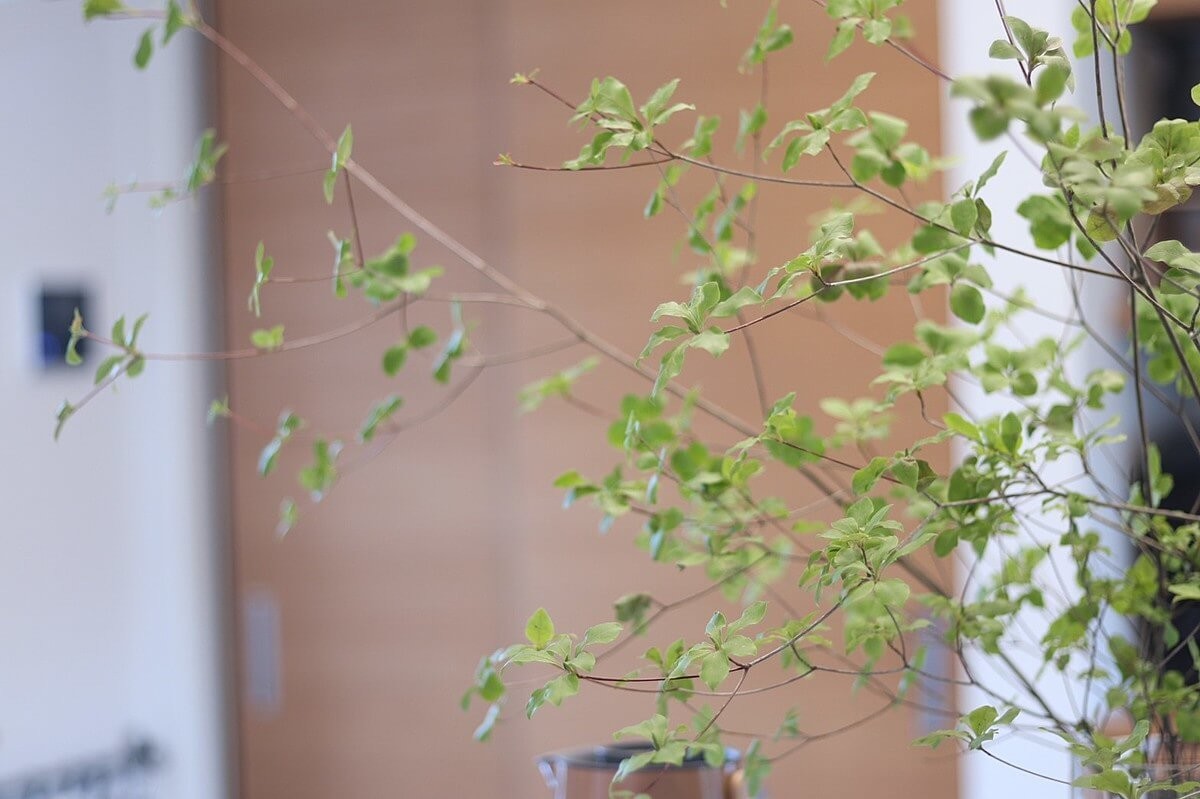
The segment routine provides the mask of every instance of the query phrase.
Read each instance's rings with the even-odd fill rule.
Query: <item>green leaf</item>
[[[256,317],[261,315],[260,293],[263,286],[267,283],[274,266],[274,259],[265,255],[265,243],[260,241],[256,248],[254,260],[255,270],[255,281],[253,285],[247,302],[248,310],[252,311]]]
[[[1165,240],[1157,243],[1144,252],[1145,257],[1155,261],[1171,264],[1192,254],[1179,240]]]
[[[283,446],[303,424],[302,419],[287,411],[283,411],[277,424],[276,434],[264,447],[260,454],[258,464],[258,470],[261,476],[269,475],[277,465],[278,457]]]
[[[975,191],[977,195],[991,179],[997,175],[1007,155],[1007,151],[1002,151],[992,162],[989,166],[980,176],[976,182]]]
[[[844,20],[838,24],[834,37],[832,39],[826,55],[826,60],[831,60],[843,52],[851,46],[858,23],[858,19],[852,18]]]
[[[149,314],[142,314],[135,320],[130,337],[128,342],[130,347],[135,347],[137,343],[141,330],[148,318]]]
[[[756,625],[762,622],[766,615],[767,607],[766,602],[760,600],[754,602],[747,606],[739,618],[731,623],[727,626],[728,631],[733,632],[740,631],[746,627]]]
[[[122,355],[113,355],[103,360],[96,371],[93,384],[98,385],[106,379],[117,367],[122,362],[126,356]]]
[[[153,54],[153,28],[149,28],[144,31],[139,40],[139,43],[134,55],[134,64],[139,69],[145,69],[149,62]]]
[[[1009,122],[1008,118],[1003,112],[989,106],[980,106],[971,110],[968,115],[968,120],[974,132],[979,139],[985,142],[990,141],[1002,135],[1007,131]]]
[[[539,649],[545,649],[555,635],[554,625],[547,611],[543,608],[539,608],[528,620],[525,629],[525,636],[532,645]]]
[[[1040,70],[1035,85],[1036,102],[1040,105],[1045,105],[1059,99],[1063,94],[1071,75],[1068,67],[1055,64],[1047,66]]]
[[[177,0],[169,0],[167,7],[167,13],[163,33],[162,44],[165,46],[178,31],[190,25],[190,21],[185,17]]]
[[[309,491],[313,502],[320,502],[337,480],[337,471],[335,462],[341,450],[341,441],[328,442],[323,439],[317,439],[313,445],[313,460],[310,465],[301,470],[298,476],[299,483]]]
[[[1009,412],[1002,417],[1000,430],[1001,436],[1001,442],[1008,452],[1016,454],[1021,444],[1022,436],[1022,425],[1019,418],[1013,413]]]
[[[1089,788],[1119,797],[1133,797],[1133,787],[1129,775],[1125,772],[1113,769],[1109,769],[1096,774],[1078,778],[1071,784],[1076,787]]]
[[[760,753],[760,740],[754,740],[747,749],[741,767],[745,780],[745,791],[747,796],[755,797],[760,795],[761,788],[766,778],[770,773],[772,768],[772,760]]]
[[[338,139],[335,150],[331,157],[331,167],[325,174],[323,182],[323,192],[327,204],[332,204],[335,191],[337,178],[350,158],[353,146],[353,135],[351,126],[347,125]]]
[[[1182,583],[1169,586],[1169,591],[1176,597],[1175,601],[1188,600],[1200,600],[1200,584],[1194,583]]]
[[[207,415],[207,423],[210,425],[214,424],[218,419],[231,417],[232,413],[229,404],[229,398],[226,396],[222,398],[211,400]]]
[[[872,44],[881,44],[888,39],[891,34],[892,27],[890,22],[885,19],[870,19],[863,22],[863,39]]]
[[[408,349],[407,345],[403,344],[399,344],[391,347],[386,350],[382,358],[382,368],[385,374],[390,377],[394,377],[403,367],[407,359]]]
[[[268,351],[278,350],[284,343],[284,325],[280,324],[267,329],[258,329],[252,332],[250,338],[252,345],[258,349]]]
[[[408,345],[414,349],[422,349],[432,345],[437,342],[437,334],[429,326],[421,325],[412,330],[408,339]]]
[[[761,104],[756,106],[752,112],[742,110],[739,117],[739,129],[735,141],[735,150],[739,155],[743,153],[746,141],[760,133],[767,121],[767,113]]]
[[[664,316],[682,318],[689,321],[691,317],[690,309],[681,303],[674,301],[669,301],[659,304],[652,314],[650,321],[655,322]]]
[[[693,106],[681,103],[668,106],[670,100],[678,86],[680,80],[676,78],[660,86],[640,109],[643,116],[650,126],[662,124],[677,112],[683,110],[693,110]]]
[[[952,223],[956,231],[962,235],[969,236],[974,228],[978,217],[978,209],[973,199],[968,198],[955,202],[951,207],[951,215]]]
[[[77,410],[76,406],[72,405],[69,401],[64,399],[60,405],[56,413],[56,425],[54,431],[54,440],[57,441],[65,424]]]
[[[433,375],[436,381],[444,384],[449,382],[451,375],[452,363],[462,356],[466,343],[466,331],[458,326],[451,334],[434,364]]]
[[[668,325],[662,328],[652,334],[647,344],[638,357],[639,362],[650,355],[658,346],[665,342],[687,335],[688,331],[682,327]]]
[[[284,498],[280,504],[279,517],[276,529],[276,536],[283,537],[294,527],[298,520],[298,506],[292,498]]]
[[[499,704],[493,703],[489,707],[482,721],[475,730],[473,734],[474,739],[481,742],[489,741],[495,725],[499,718],[501,707]]]
[[[352,244],[350,240],[338,238],[332,231],[327,231],[327,237],[335,251],[335,258],[333,270],[333,292],[335,297],[342,298],[347,297],[347,291],[343,274],[343,267],[353,263]]]
[[[882,361],[885,366],[894,366],[909,367],[918,365],[925,361],[927,356],[920,348],[913,344],[905,342],[901,342],[890,347],[884,354]]]
[[[193,193],[215,180],[217,165],[227,150],[227,145],[217,143],[215,130],[206,129],[199,138],[197,145],[195,158],[189,169],[186,182],[186,188],[189,193]]]
[[[585,632],[582,643],[584,647],[593,644],[606,644],[616,640],[620,635],[623,629],[623,625],[617,622],[608,622],[594,625]]]
[[[728,656],[722,651],[718,650],[707,655],[701,665],[701,680],[707,685],[710,690],[716,690],[728,676],[730,672],[730,662]]]
[[[634,634],[641,634],[645,632],[646,618],[653,605],[654,600],[648,594],[642,593],[624,595],[614,603],[615,614],[619,622],[632,622]]]
[[[741,309],[750,305],[763,304],[763,298],[759,292],[750,286],[743,286],[728,298],[718,303],[713,309],[711,315],[715,317],[727,317],[734,316]]]
[[[698,334],[691,339],[687,346],[701,349],[718,358],[728,349],[730,342],[730,336],[719,329],[714,327]]]
[[[373,441],[379,425],[386,421],[398,411],[404,402],[401,397],[390,395],[372,407],[360,431],[359,438],[363,443]]]
[[[338,171],[331,169],[325,173],[323,180],[323,194],[327,204],[332,204],[334,198],[337,178],[338,178]]]
[[[338,169],[343,168],[350,159],[353,147],[353,134],[351,126],[347,125],[339,137],[334,155],[334,164]]]
[[[1023,55],[1019,49],[1006,40],[999,39],[992,42],[988,52],[989,57],[996,59],[1014,59],[1021,60]]]
[[[127,346],[125,334],[125,320],[124,316],[120,316],[114,323],[111,330],[111,337],[115,345],[122,348]]]
[[[956,413],[950,412],[943,415],[943,421],[950,430],[971,440],[976,441],[981,441],[981,434],[978,426]]]
[[[955,316],[971,324],[977,324],[983,320],[986,310],[986,306],[981,292],[974,286],[964,282],[960,281],[955,283],[950,296],[950,307]]]
[[[85,0],[83,7],[83,13],[85,21],[90,21],[98,17],[102,17],[125,11],[127,7],[119,0]]]
[[[868,465],[856,471],[852,478],[852,490],[857,495],[862,495],[870,491],[878,481],[889,464],[889,459],[875,456]]]
[[[65,354],[65,360],[68,365],[75,366],[82,364],[82,358],[79,354],[77,348],[78,342],[87,336],[87,332],[83,325],[82,317],[78,308],[75,307],[72,322],[69,328],[70,335]]]

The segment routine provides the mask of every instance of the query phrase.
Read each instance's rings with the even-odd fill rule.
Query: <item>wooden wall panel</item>
[[[483,748],[469,740],[474,721],[455,706],[480,654],[513,638],[535,605],[546,603],[564,629],[604,618],[614,596],[647,587],[667,599],[697,585],[693,576],[644,563],[633,548],[631,522],[600,537],[591,510],[563,511],[551,480],[565,469],[608,470],[618,457],[601,446],[604,424],[556,404],[528,418],[515,415],[516,388],[586,354],[577,348],[534,363],[489,370],[452,406],[352,474],[282,542],[272,534],[278,505],[302,459],[302,443],[268,481],[253,474],[265,432],[233,427],[231,468],[239,593],[265,591],[278,599],[282,622],[282,705],[273,713],[240,703],[241,782],[245,799],[444,795],[506,798],[543,795],[531,758],[540,751],[603,740],[613,728],[650,711],[627,696],[594,691],[526,723],[516,701],[495,742]],[[647,222],[639,214],[655,178],[645,170],[586,175],[551,175],[490,167],[498,151],[539,164],[557,162],[580,147],[563,108],[531,89],[508,86],[512,72],[539,67],[546,82],[577,98],[594,74],[618,73],[640,97],[667,78],[681,77],[679,96],[725,118],[726,134],[758,92],[758,79],[732,69],[761,19],[763,4],[733,4],[727,12],[685,0],[593,6],[540,0],[444,0],[440,2],[219,0],[219,26],[271,71],[330,130],[354,123],[356,157],[414,205],[505,270],[630,351],[641,349],[654,302],[688,290],[678,282],[688,260],[671,258],[681,225],[669,216]],[[344,199],[328,208],[319,193],[326,156],[247,76],[225,61],[219,83],[223,136],[229,143],[224,219],[230,338],[241,343],[253,328],[284,321],[290,337],[328,329],[362,314],[362,304],[328,302],[328,284],[267,287],[262,321],[245,315],[254,246],[263,239],[280,275],[325,275],[331,262],[325,230],[348,231]],[[230,372],[231,404],[247,418],[270,423],[286,402],[317,431],[353,431],[372,402],[391,390],[404,394],[412,416],[437,407],[450,395],[416,374],[391,382],[379,374],[377,354],[399,334],[393,320],[316,349],[235,363]],[[830,25],[813,5],[791,8],[799,44],[771,67],[770,102],[783,115],[828,104],[860,70],[879,71],[869,104],[912,119],[914,138],[937,144],[939,88],[927,74],[889,50],[861,48],[854,59],[823,64]],[[845,736],[815,745],[779,765],[772,780],[774,795],[866,795],[883,783],[896,796],[951,797],[954,790],[953,761],[909,749],[913,716],[897,713]],[[774,397],[799,386],[801,406],[828,395],[860,395],[879,358],[810,316],[765,325],[759,337]],[[774,188],[764,189],[762,263],[778,262],[805,248],[806,217],[844,195]],[[555,324],[511,308],[472,308],[493,353],[517,351],[563,338]],[[797,685],[804,726],[817,732],[848,721],[879,703],[868,694],[851,699],[847,680]],[[759,418],[743,352],[714,365],[697,358],[687,374],[744,419]],[[834,320],[875,342],[905,333],[914,321],[908,300],[899,295],[884,303],[830,312]],[[407,226],[361,189],[355,194],[367,252],[380,250]],[[645,389],[636,378],[606,364],[585,382],[591,401],[610,410],[622,392]],[[780,700],[767,695],[733,717],[744,726],[772,727]],[[457,288],[487,288],[429,243],[421,244],[417,261],[446,263]],[[933,3],[909,2],[925,53],[935,53]],[[702,606],[673,618],[658,635],[695,634],[708,614]],[[790,476],[776,488],[797,505],[816,496]],[[413,312],[445,329],[444,307]],[[881,223],[894,236],[910,229],[906,219]],[[820,162],[808,173],[835,178],[832,165]],[[688,122],[670,130],[676,142],[686,137]],[[733,443],[731,433],[709,426],[710,434]]]

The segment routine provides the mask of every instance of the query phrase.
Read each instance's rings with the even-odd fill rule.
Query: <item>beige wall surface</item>
[[[395,318],[313,349],[232,364],[230,404],[249,423],[231,427],[236,570],[239,597],[270,595],[281,609],[281,702],[275,709],[241,698],[239,720],[241,786],[246,799],[420,796],[547,796],[531,763],[536,752],[605,740],[612,729],[653,712],[642,696],[593,690],[525,722],[516,696],[494,742],[482,747],[469,739],[482,709],[465,716],[456,707],[480,654],[517,639],[530,610],[545,604],[564,630],[609,618],[611,599],[638,589],[669,600],[700,584],[694,575],[651,564],[631,545],[637,522],[623,520],[601,537],[591,508],[564,511],[553,478],[569,468],[600,475],[619,459],[603,442],[606,423],[557,402],[528,417],[515,413],[518,387],[589,354],[581,347],[530,362],[487,368],[465,392],[429,385],[427,360],[415,356],[400,378],[381,375],[378,355],[401,334]],[[507,85],[513,71],[539,68],[544,81],[577,100],[595,75],[618,74],[640,98],[668,78],[682,78],[678,96],[722,117],[726,145],[736,127],[737,111],[756,102],[760,79],[733,68],[767,8],[764,3],[616,2],[601,6],[576,2],[220,0],[217,23],[333,132],[353,122],[356,158],[412,204],[505,271],[632,353],[642,348],[655,303],[687,293],[679,277],[695,264],[673,255],[682,226],[670,213],[646,222],[640,212],[657,179],[649,169],[570,175],[499,169],[490,164],[501,151],[528,163],[553,164],[577,153],[582,137],[566,125],[567,110],[530,88]],[[281,276],[324,276],[332,263],[326,231],[350,232],[344,188],[331,208],[319,191],[327,156],[245,73],[226,60],[220,70],[221,135],[229,143],[223,203],[229,341],[240,346],[252,328],[285,322],[289,338],[332,329],[370,310],[358,300],[330,302],[328,282],[267,286],[261,321],[244,313],[255,245],[262,239]],[[786,6],[798,43],[772,62],[769,86],[772,126],[835,99],[858,71],[879,71],[866,104],[911,119],[913,137],[937,150],[939,87],[927,73],[889,49],[857,45],[852,58],[823,61],[832,25],[813,3]],[[908,298],[898,293],[884,302],[779,318],[758,335],[771,397],[797,389],[807,411],[823,396],[860,396],[879,365],[873,343],[906,334],[914,320]],[[777,765],[770,783],[774,796],[888,795],[934,797],[954,795],[953,758],[908,746],[918,728],[912,712],[899,711],[839,736],[814,743]],[[390,391],[405,396],[404,420],[434,414],[370,458],[353,449],[338,488],[281,541],[273,533],[280,497],[292,493],[307,443],[293,445],[277,474],[262,481],[253,468],[272,422],[285,405],[308,420],[310,432],[350,438],[371,404]],[[762,269],[806,248],[807,217],[846,196],[822,190],[766,187],[759,215]],[[789,688],[806,730],[818,733],[847,723],[882,704],[871,692],[851,693],[851,678],[824,675]],[[562,340],[565,332],[546,319],[510,306],[469,306],[485,354],[502,356]],[[715,364],[694,357],[685,376],[744,419],[760,418],[743,349]],[[410,227],[358,185],[354,193],[365,251],[377,252]],[[622,393],[647,389],[637,378],[608,363],[585,379],[583,396],[612,415]],[[785,700],[768,693],[731,710],[730,727],[773,730]],[[455,290],[492,290],[430,241],[417,247],[417,265],[444,264]],[[705,602],[672,616],[648,644],[699,633],[712,607]],[[923,54],[936,57],[933,2],[909,2]],[[809,485],[789,474],[773,487],[794,507],[817,498]],[[430,302],[413,309],[409,319],[447,328],[446,305]],[[912,229],[905,219],[882,217],[876,226],[886,238]],[[836,179],[833,164],[814,161],[804,174]],[[712,185],[698,175],[682,191],[693,199]],[[687,138],[689,119],[665,133],[675,143]],[[714,426],[707,434],[727,444],[736,437]]]

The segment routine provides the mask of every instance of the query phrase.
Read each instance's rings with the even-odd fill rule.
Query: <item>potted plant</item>
[[[151,20],[134,60],[144,68],[157,41],[189,29],[208,39],[261,82],[329,152],[326,198],[353,181],[369,189],[415,228],[382,254],[363,254],[356,232],[334,239],[334,294],[360,293],[388,315],[423,300],[440,273],[414,269],[410,255],[422,236],[447,246],[499,290],[498,299],[548,316],[601,358],[648,377],[645,392],[624,399],[608,437],[619,462],[604,476],[571,471],[556,478],[568,502],[599,507],[605,525],[630,514],[645,520],[637,546],[654,561],[704,572],[710,583],[692,602],[718,593],[747,600],[737,616],[718,611],[690,639],[655,641],[655,623],[672,605],[640,592],[617,599],[614,616],[577,635],[561,632],[544,608],[532,613],[521,641],[484,657],[464,704],[480,699],[487,708],[475,736],[489,738],[527,666],[547,673],[524,702],[527,716],[589,688],[645,692],[648,713],[617,734],[650,743],[619,760],[614,779],[704,758],[712,768],[726,763],[725,711],[745,693],[775,691],[785,706],[790,685],[822,673],[849,673],[898,704],[921,704],[912,687],[925,683],[980,698],[918,744],[951,744],[997,760],[996,739],[1015,733],[1048,739],[1074,755],[1080,773],[1064,785],[1125,798],[1197,792],[1190,747],[1200,741],[1200,693],[1195,686],[1196,630],[1187,604],[1200,599],[1197,508],[1166,504],[1173,483],[1151,435],[1152,404],[1179,422],[1190,459],[1200,448],[1190,409],[1200,394],[1200,257],[1177,239],[1156,240],[1159,220],[1187,202],[1200,177],[1200,123],[1166,118],[1139,132],[1129,119],[1123,62],[1154,0],[1086,0],[1075,7],[1067,39],[994,8],[993,75],[952,77],[911,49],[900,0],[830,0],[823,4],[833,31],[828,58],[860,46],[885,46],[952,87],[979,141],[1009,140],[1011,156],[1034,164],[1042,179],[1011,209],[1028,222],[1029,239],[994,236],[989,183],[1012,166],[1003,156],[937,201],[913,202],[911,189],[938,176],[948,163],[909,137],[906,121],[871,109],[870,72],[831,92],[825,108],[748,108],[734,133],[682,100],[686,91],[668,77],[640,103],[618,77],[597,78],[578,104],[535,73],[519,73],[512,82],[541,93],[588,133],[579,154],[558,167],[501,154],[499,166],[572,171],[643,167],[651,176],[645,214],[678,214],[691,258],[691,289],[648,310],[654,330],[640,356],[625,352],[508,277],[406,204],[353,157],[353,134],[328,132],[246,54],[189,7],[170,0],[163,11],[131,10],[117,0],[85,0],[85,16]],[[909,337],[884,343],[878,377],[857,396],[797,409],[794,395],[768,396],[757,379],[763,418],[748,423],[679,380],[699,359],[719,358],[735,343],[769,331],[774,317],[834,303],[871,303],[891,292],[948,305],[954,319],[920,318]],[[839,194],[797,239],[794,256],[780,264],[757,262],[754,223],[758,187],[766,182]],[[411,352],[440,344],[433,377],[443,382],[469,355],[470,320],[459,314],[448,332],[416,326],[382,356],[382,369],[394,374]],[[1074,304],[1065,315],[1041,306],[1038,293],[997,291],[992,278],[997,255],[1034,262],[1072,285]],[[97,389],[139,374],[151,358],[137,343],[142,321],[101,336],[77,316],[66,358],[85,337],[113,349],[96,371]],[[740,765],[749,793],[757,793],[775,760],[805,741],[792,707],[781,707],[772,729],[753,732]],[[795,37],[773,4],[742,58],[741,69],[762,71]],[[318,439],[300,485],[318,500],[336,486],[340,445]],[[526,388],[523,404],[580,397],[592,360]],[[1101,323],[1110,312],[1078,289],[1083,280],[1110,286],[1129,311],[1128,338],[1113,344]],[[816,485],[832,519],[771,494],[762,475],[783,473]],[[223,150],[210,135],[202,143],[186,191],[213,180]],[[911,234],[888,244],[872,233],[870,212],[880,209],[911,219]],[[324,339],[289,341],[279,326],[256,331],[250,344],[262,352],[304,347]],[[285,415],[259,461],[268,474],[300,423]],[[387,397],[361,425],[364,442],[389,426],[400,402]],[[634,669],[608,670],[611,653],[644,635],[648,646]],[[277,278],[271,256],[259,247],[251,309]],[[1070,333],[1060,338],[1025,339],[1026,319],[1049,317]],[[714,159],[713,141],[733,136],[750,157],[738,166]],[[1103,350],[1105,365],[1083,370],[1072,353],[1085,343]],[[890,417],[906,405],[920,409],[921,429],[895,429]],[[691,138],[671,140],[660,131],[685,115],[695,119]],[[979,411],[958,398],[967,389],[998,400],[998,411]],[[1105,476],[1103,460],[1133,460],[1132,481]],[[956,661],[953,675],[925,666],[930,651],[947,652]],[[822,158],[837,166],[834,180],[808,177],[804,168]],[[91,395],[59,409],[59,430]],[[284,501],[280,528],[296,523],[298,505]],[[218,400],[211,415],[229,418],[232,409]],[[930,410],[947,396],[955,410]],[[1097,89],[1084,98],[1084,73]]]

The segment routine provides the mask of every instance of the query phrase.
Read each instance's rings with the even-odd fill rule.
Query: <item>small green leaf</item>
[[[1002,416],[1000,429],[1001,437],[1001,442],[1008,452],[1015,454],[1021,445],[1022,437],[1022,425],[1019,418],[1014,413],[1010,412]]]
[[[336,150],[334,156],[334,162],[337,168],[343,168],[350,158],[353,147],[353,134],[351,126],[347,125],[338,140]]]
[[[717,650],[709,654],[702,663],[700,672],[702,681],[712,690],[716,690],[728,676],[730,672],[730,662],[727,655],[722,651]]]
[[[1002,151],[991,163],[987,169],[982,173],[976,182],[975,189],[976,195],[980,192],[990,180],[996,176],[1004,162],[1007,155],[1007,151]]]
[[[82,358],[79,354],[77,348],[78,342],[86,336],[87,332],[83,325],[83,321],[79,310],[77,307],[74,311],[73,319],[69,329],[70,336],[67,347],[65,356],[65,360],[68,365],[75,366],[82,364]]]
[[[763,298],[759,292],[752,287],[744,286],[726,299],[718,303],[713,309],[711,315],[715,317],[725,317],[734,316],[738,311],[746,306],[763,303]]]
[[[125,318],[122,316],[115,321],[111,330],[111,338],[115,345],[122,348],[127,346],[125,335]]]
[[[1169,586],[1169,591],[1176,597],[1175,601],[1188,600],[1200,600],[1200,584],[1192,583],[1182,583]]]
[[[136,346],[141,330],[148,318],[148,314],[142,314],[135,320],[128,343],[131,348]]]
[[[1108,769],[1097,774],[1080,777],[1074,780],[1072,785],[1076,787],[1088,788],[1103,792],[1110,796],[1123,797],[1130,797],[1134,795],[1130,776],[1126,772],[1113,769]]]
[[[843,52],[851,46],[857,26],[858,22],[857,18],[850,18],[839,23],[826,55],[826,60],[831,60]]]
[[[117,367],[124,359],[125,355],[114,355],[107,358],[101,362],[96,371],[93,384],[98,385],[106,379]]]
[[[971,324],[977,324],[983,320],[986,309],[985,303],[981,292],[971,284],[959,281],[955,284],[950,296],[950,307],[955,316]]]
[[[1036,101],[1042,106],[1060,99],[1065,90],[1071,75],[1069,68],[1063,65],[1049,65],[1039,71],[1035,86]]]
[[[299,483],[308,490],[313,501],[320,502],[336,482],[338,473],[335,463],[342,447],[341,442],[337,441],[328,442],[323,439],[317,439],[313,445],[313,461],[298,473]]]
[[[90,21],[95,18],[100,17],[107,16],[124,11],[126,8],[120,0],[85,0],[83,7],[83,13],[85,21]]]
[[[281,501],[280,507],[279,518],[276,529],[276,535],[281,537],[285,536],[294,527],[298,520],[298,509],[294,500],[290,498],[286,498]]]
[[[996,59],[1014,59],[1021,60],[1023,55],[1019,49],[1006,40],[999,39],[992,42],[988,52],[989,57]]]
[[[134,55],[134,64],[139,69],[144,69],[148,64],[153,54],[153,28],[149,28],[143,32],[140,38],[139,43]]]
[[[207,421],[210,426],[217,420],[223,418],[228,418],[232,413],[229,404],[229,398],[226,396],[219,399],[215,399],[211,401],[207,415]]]
[[[390,377],[394,377],[403,367],[407,359],[408,349],[407,345],[403,344],[399,344],[391,347],[386,350],[382,358],[382,370]]]
[[[390,395],[372,408],[359,433],[360,441],[366,443],[372,441],[379,425],[386,421],[399,410],[403,403],[402,398],[394,395]]]
[[[489,706],[484,718],[475,730],[473,734],[474,739],[481,742],[485,742],[489,740],[499,716],[501,708],[499,704],[494,703]]]
[[[455,328],[446,342],[434,363],[433,376],[436,381],[443,384],[450,383],[452,364],[462,356],[466,346],[466,330],[460,326]]]
[[[587,646],[591,644],[605,644],[610,643],[618,638],[623,629],[623,625],[617,622],[608,622],[593,626],[586,631],[583,638],[583,645]]]
[[[167,14],[163,33],[162,44],[165,46],[176,33],[183,28],[190,26],[190,21],[185,17],[177,0],[169,0],[167,7]]]
[[[981,435],[978,426],[956,413],[951,412],[945,414],[943,419],[947,427],[954,432],[972,440],[977,441],[981,440]]]
[[[529,619],[526,625],[525,632],[526,638],[531,644],[539,649],[545,649],[555,635],[554,625],[547,611],[543,608],[539,608]]]
[[[730,342],[729,335],[715,327],[695,335],[687,346],[701,349],[718,358],[728,349]]]
[[[276,325],[269,329],[258,329],[252,332],[250,339],[253,346],[260,350],[271,351],[277,350],[284,345],[284,325]]]
[[[956,231],[962,235],[969,236],[974,228],[978,217],[978,209],[973,199],[968,198],[955,202],[951,207],[951,215],[952,223]]]
[[[265,243],[261,240],[257,245],[254,258],[255,272],[255,281],[247,301],[248,309],[253,312],[256,317],[261,315],[260,293],[263,286],[268,282],[274,266],[274,259],[265,255]]]
[[[56,425],[54,431],[54,440],[57,441],[66,422],[78,409],[67,400],[63,400],[56,413]]]
[[[408,344],[411,348],[420,349],[430,346],[437,342],[437,333],[427,326],[422,325],[413,329],[410,334],[408,340]]]
[[[918,365],[926,359],[926,354],[913,343],[901,342],[890,347],[884,354],[882,361],[885,366],[892,366],[909,367]]]
[[[353,135],[351,126],[347,125],[338,139],[336,147],[331,157],[331,167],[325,174],[323,182],[323,192],[327,204],[332,204],[336,186],[336,182],[341,172],[350,158],[353,146]]]
[[[332,204],[334,197],[338,172],[330,168],[325,174],[323,180],[323,194],[327,204]]]
[[[277,465],[279,454],[283,446],[303,424],[302,420],[291,412],[285,411],[280,415],[275,435],[264,447],[259,456],[258,469],[260,475],[265,476],[271,473]]]

